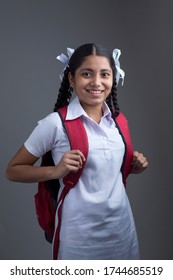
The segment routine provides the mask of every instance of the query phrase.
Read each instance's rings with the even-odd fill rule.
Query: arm
[[[132,163],[132,168],[131,173],[136,174],[138,174],[144,171],[148,166],[148,162],[146,158],[143,154],[136,151],[134,151],[133,154],[132,160],[131,165]]]
[[[12,158],[7,167],[6,174],[7,178],[12,181],[30,183],[41,181],[45,181],[53,179],[61,178],[65,176],[70,172],[77,172],[82,165],[85,160],[84,156],[81,152],[77,150],[73,150],[65,153],[58,164],[59,165],[53,166],[34,166],[38,159],[37,157],[33,155],[23,146],[22,146],[13,158]]]

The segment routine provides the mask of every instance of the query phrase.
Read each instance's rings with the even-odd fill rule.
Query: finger
[[[144,163],[140,162],[139,162],[134,165],[133,166],[134,169],[137,170],[144,169],[142,168],[146,165]]]
[[[79,168],[82,167],[83,163],[83,160],[81,156],[77,154],[72,154],[69,156],[69,160],[70,159],[75,162],[73,163],[77,166],[79,166]]]
[[[143,155],[142,153],[135,153],[137,154],[133,155],[132,162],[133,167],[140,167],[146,160],[146,159]]]
[[[86,160],[84,155],[81,151],[77,150],[77,151],[81,157],[84,162]]]
[[[79,162],[78,162],[75,160],[68,159],[65,163],[65,167],[66,166],[79,167]]]
[[[64,156],[64,162],[66,165],[73,166],[79,169],[80,168],[82,168],[83,162],[83,161],[80,155],[73,152],[69,152],[71,153],[66,153]]]
[[[148,161],[146,160],[143,164],[143,168],[147,168],[148,166]]]
[[[138,157],[140,153],[138,151],[134,151],[133,154],[133,158],[134,160]]]
[[[136,162],[136,166],[140,167],[141,166],[146,162],[146,158],[142,156],[138,158]]]
[[[148,163],[146,160],[144,163],[139,166],[135,166],[135,168],[133,165],[132,169],[132,173],[133,173],[137,174],[142,172],[148,167]]]
[[[68,154],[75,155],[80,156],[80,157],[82,160],[83,161],[87,160],[85,158],[85,157],[81,151],[77,150],[72,150],[68,152],[70,153]]]
[[[77,160],[80,164],[80,167],[82,167],[84,161],[85,162],[86,161],[85,157],[81,151],[77,150],[72,150],[71,153],[72,156],[73,154],[73,159]]]
[[[135,164],[139,155],[139,154],[136,150],[133,154],[132,158],[132,162],[131,162],[133,166]]]

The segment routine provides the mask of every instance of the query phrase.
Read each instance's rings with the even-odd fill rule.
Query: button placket
[[[104,138],[104,155],[106,159],[106,160],[110,160],[112,157],[112,155],[109,144],[109,140],[105,137]]]

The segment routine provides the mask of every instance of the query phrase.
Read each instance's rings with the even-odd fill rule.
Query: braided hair
[[[59,93],[55,104],[54,111],[64,106],[69,104],[72,94],[68,77],[69,72],[71,72],[71,75],[74,76],[76,71],[81,65],[87,56],[95,54],[95,55],[99,56],[103,56],[107,58],[109,62],[111,68],[113,72],[113,83],[111,91],[109,95],[105,100],[112,114],[112,117],[116,117],[119,113],[120,110],[119,107],[117,99],[117,86],[116,77],[115,75],[117,70],[116,69],[114,60],[112,56],[108,51],[108,50],[103,47],[99,45],[93,44],[84,44],[75,50],[75,51],[72,55],[69,61],[69,64],[64,71],[64,75],[59,89]]]
[[[54,112],[58,111],[56,110],[64,106],[69,104],[70,100],[70,99],[72,95],[70,88],[70,84],[69,82],[68,75],[70,71],[69,72],[69,67],[66,67],[65,71],[64,69],[64,74],[63,79],[61,83],[61,85],[59,89],[59,92],[56,103],[55,102]]]

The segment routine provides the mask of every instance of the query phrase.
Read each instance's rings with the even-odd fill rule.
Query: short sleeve
[[[29,152],[35,156],[39,158],[47,152],[47,151],[52,150],[59,140],[61,136],[62,130],[62,123],[58,114],[58,113],[55,112],[50,114],[46,117],[38,122],[37,126],[35,128],[31,134],[25,142],[24,145]]]

